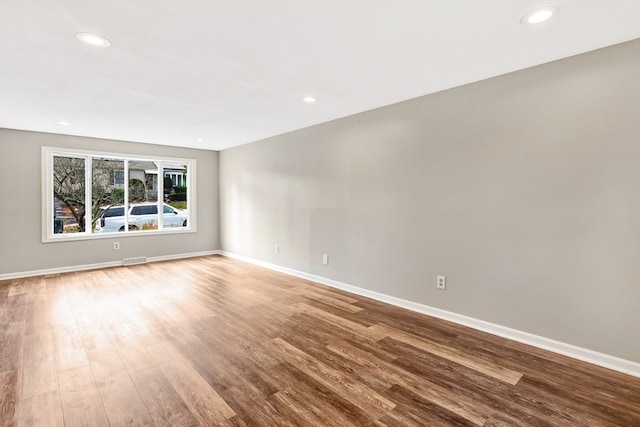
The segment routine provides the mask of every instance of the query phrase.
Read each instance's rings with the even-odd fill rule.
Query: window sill
[[[69,242],[85,240],[97,240],[104,239],[140,237],[158,236],[162,236],[180,234],[189,234],[194,233],[197,231],[195,227],[179,227],[181,228],[168,229],[159,231],[155,230],[144,230],[125,232],[111,232],[87,234],[83,233],[76,233],[57,234],[50,236],[43,237],[42,243],[52,243]]]

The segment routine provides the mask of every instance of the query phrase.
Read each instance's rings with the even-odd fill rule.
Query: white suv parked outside
[[[157,203],[150,202],[150,203],[129,204],[129,230],[156,229],[158,217],[157,212]],[[95,232],[111,232],[124,231],[125,227],[124,206],[120,205],[116,205],[105,208],[96,222]],[[177,227],[187,227],[187,222],[188,214],[187,210],[179,210],[167,204],[163,204],[163,220],[164,228]]]

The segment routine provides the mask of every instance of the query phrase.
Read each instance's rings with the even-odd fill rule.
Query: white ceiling
[[[0,0],[0,127],[220,150],[472,82],[640,37],[640,0],[572,1],[399,1],[198,1],[142,0],[56,1]],[[520,25],[520,18],[534,7],[556,5],[561,13],[538,27]],[[99,33],[112,41],[109,48],[95,48],[80,43],[74,36],[79,32]],[[305,95],[314,95],[321,100],[313,105],[301,102]],[[63,127],[58,121],[71,122]]]

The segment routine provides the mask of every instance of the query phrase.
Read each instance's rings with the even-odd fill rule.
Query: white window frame
[[[125,238],[140,236],[192,233],[197,231],[196,210],[196,159],[162,157],[158,156],[149,156],[49,147],[42,147],[41,152],[42,190],[42,243],[111,238]],[[123,160],[125,181],[124,189],[125,223],[125,232],[92,233],[92,221],[90,205],[92,186],[92,160],[97,157]],[[85,160],[85,233],[66,233],[54,234],[53,161],[55,156],[81,158]],[[128,219],[129,191],[127,183],[129,178],[129,161],[144,161],[158,164],[158,181],[157,186],[158,202],[158,230],[150,230],[128,231]],[[163,180],[164,172],[163,163],[186,164],[188,172],[186,177],[187,187],[188,216],[187,227],[163,228],[163,215],[164,195]]]

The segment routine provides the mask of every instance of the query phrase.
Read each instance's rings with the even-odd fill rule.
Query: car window
[[[105,211],[103,215],[104,217],[123,216],[124,216],[124,207],[112,207],[105,210]]]
[[[157,214],[157,206],[155,205],[144,205],[140,206],[134,206],[131,211],[131,215],[146,215]]]
[[[167,214],[168,213],[172,213],[174,212],[173,208],[169,207],[171,206],[164,205],[163,208],[163,213]]]

